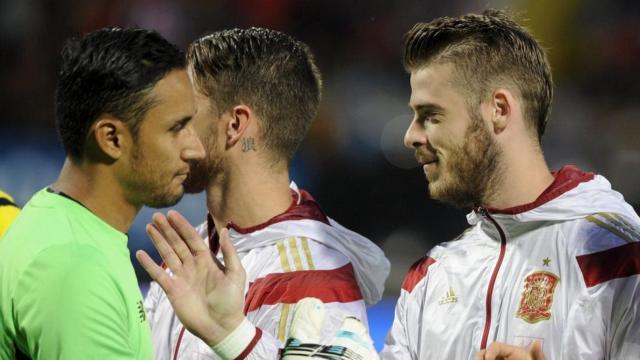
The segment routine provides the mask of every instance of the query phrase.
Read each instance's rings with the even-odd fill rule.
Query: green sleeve
[[[14,315],[19,325],[17,337],[19,347],[34,359],[135,359],[128,337],[127,324],[128,320],[127,309],[121,288],[110,271],[110,266],[98,250],[89,245],[68,244],[50,248],[39,254],[23,274],[16,286]]]

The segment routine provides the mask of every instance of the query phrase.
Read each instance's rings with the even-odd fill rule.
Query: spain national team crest
[[[553,300],[554,290],[559,281],[559,277],[552,273],[545,271],[538,271],[530,274],[525,278],[525,282],[518,310],[516,316],[531,324],[550,319],[551,315],[551,308]]]

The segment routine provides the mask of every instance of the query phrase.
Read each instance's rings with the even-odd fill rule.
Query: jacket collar
[[[241,227],[231,222],[226,225],[229,230],[239,235],[247,235],[266,228],[271,225],[285,221],[292,220],[315,220],[329,225],[329,221],[326,215],[312,196],[307,191],[297,188],[296,184],[291,182],[291,192],[292,200],[291,204],[284,212],[273,217],[265,222],[248,227]],[[219,240],[213,219],[210,214],[207,214],[207,223],[209,246],[213,253],[217,254],[219,247]]]
[[[573,165],[566,165],[559,170],[552,173],[554,180],[552,184],[539,195],[537,199],[532,202],[525,204],[503,209],[487,208],[485,209],[491,214],[497,214],[516,215],[536,208],[546,203],[575,188],[581,183],[589,181],[594,178],[594,174],[590,172],[585,172]]]

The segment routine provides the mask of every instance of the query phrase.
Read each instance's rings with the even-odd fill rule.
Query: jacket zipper
[[[480,349],[482,350],[486,348],[489,334],[491,328],[492,298],[495,282],[504,258],[506,250],[506,237],[504,232],[498,223],[490,215],[486,209],[481,207],[480,210],[481,214],[491,221],[498,231],[500,236],[501,243],[500,244],[500,251],[499,256],[494,268],[488,287],[486,298],[486,316],[484,329]]]

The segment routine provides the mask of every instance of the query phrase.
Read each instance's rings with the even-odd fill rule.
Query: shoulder
[[[412,264],[408,271],[402,284],[402,289],[410,293],[413,292],[414,288],[426,277],[430,266],[436,262],[435,259],[427,255],[419,259]]]
[[[350,262],[346,255],[306,236],[288,236],[276,240],[269,246],[261,247],[251,250],[243,261],[247,266],[251,267],[253,263],[265,263],[265,266],[261,266],[258,275],[264,275],[276,272],[311,271],[322,270],[329,270],[338,268],[346,265]]]
[[[638,277],[640,273],[640,253],[640,225],[635,219],[618,214],[602,212],[590,215],[567,223],[564,227],[563,232],[569,253],[574,257],[588,288],[620,278],[632,276]]]
[[[619,214],[607,212],[601,212],[585,216],[581,218],[561,223],[559,225],[568,245],[578,255],[586,253],[590,253],[602,251],[627,243],[637,242],[640,241],[640,223],[635,219]]]
[[[429,250],[425,255],[414,262],[408,270],[402,285],[402,289],[410,293],[426,278],[434,267],[447,260],[447,258],[463,258],[467,256],[470,251],[472,251],[472,247],[477,245],[478,241],[475,238],[475,231],[476,227],[470,227],[453,240],[441,243]]]
[[[362,296],[356,278],[353,267],[347,258],[342,254],[308,238],[291,236],[277,241],[273,246],[257,249],[256,254],[261,261],[278,264],[273,268],[265,266],[250,284],[246,297],[245,312],[251,312],[265,305],[273,305],[281,303],[295,303],[304,297],[315,297],[326,303],[338,302],[343,303],[361,300]]]

